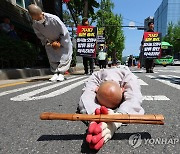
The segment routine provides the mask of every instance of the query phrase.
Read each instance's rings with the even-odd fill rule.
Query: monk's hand
[[[86,139],[87,143],[89,143],[89,147],[92,149],[98,150],[108,141],[112,138],[115,132],[121,125],[121,123],[109,122],[101,122],[99,123],[95,122],[91,122],[88,129],[88,133]],[[113,110],[107,109],[107,108],[103,106],[99,109],[96,109],[95,114],[115,114]]]
[[[61,45],[59,41],[55,41],[51,43],[52,48],[56,50],[60,48]]]

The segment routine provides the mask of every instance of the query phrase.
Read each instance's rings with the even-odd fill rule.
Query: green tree
[[[120,61],[122,57],[122,52],[124,48],[124,41],[125,39],[122,28],[122,16],[120,15],[114,14],[112,11],[114,7],[114,5],[111,0],[102,0],[100,6],[101,9],[98,11],[97,12],[97,16],[96,14],[97,20],[97,27],[105,27],[105,32],[106,44],[108,48],[108,55],[114,57],[116,56]]]
[[[179,41],[180,37],[180,21],[175,25],[171,23],[169,23],[167,33],[165,37],[164,36],[163,41],[169,42],[169,43],[173,45],[174,50],[174,54],[176,54],[180,52],[180,39]]]
[[[78,19],[80,16],[83,17],[84,9],[85,1],[83,0],[72,0],[68,3],[67,4],[67,5],[73,18],[74,22],[76,26],[81,23],[80,22]],[[92,18],[90,19],[95,20],[95,8],[98,8],[99,7],[99,3],[95,0],[88,0],[88,18]]]

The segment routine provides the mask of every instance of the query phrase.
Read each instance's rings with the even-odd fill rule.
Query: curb
[[[35,69],[27,68],[25,69],[4,69],[0,70],[0,80],[15,79],[22,79],[30,77],[39,76],[50,75],[53,73],[49,70],[51,69],[46,68],[40,69]]]
[[[50,68],[42,68],[36,69],[30,68],[27,68],[23,69],[0,69],[0,80],[18,79],[23,79],[36,76],[41,76],[50,75],[54,74],[50,71]],[[69,73],[72,74],[73,74],[79,71],[83,70],[83,65],[80,63],[79,65],[78,63],[76,67],[72,67],[69,69]]]

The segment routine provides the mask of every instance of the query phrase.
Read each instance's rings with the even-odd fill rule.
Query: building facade
[[[161,4],[157,10],[156,11],[154,15],[154,21],[155,27],[155,31],[161,32],[163,37],[164,36],[165,36],[167,32],[167,30],[169,23],[177,24],[180,19],[180,0],[163,0]]]

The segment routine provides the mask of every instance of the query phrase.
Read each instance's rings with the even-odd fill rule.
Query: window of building
[[[28,5],[30,5],[32,1],[33,0],[16,0],[16,4],[26,9],[27,9]]]
[[[30,5],[32,0],[25,0],[25,8],[26,8]]]
[[[16,0],[16,4],[17,4],[22,7],[24,8],[25,4],[24,6],[24,0]]]

